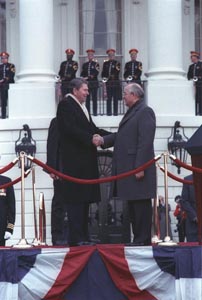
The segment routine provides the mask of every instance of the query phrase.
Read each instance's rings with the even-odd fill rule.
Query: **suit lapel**
[[[123,126],[130,118],[134,117],[134,116],[138,110],[139,110],[142,105],[141,101],[143,100],[140,100],[140,102],[128,109],[128,110],[121,121],[119,125],[119,128]]]
[[[89,124],[91,121],[92,123],[92,121],[90,116],[90,121],[89,121],[84,112],[78,103],[70,96],[66,99],[69,99],[67,100],[72,102],[71,103],[74,108],[78,114],[79,115],[80,115],[83,120]]]

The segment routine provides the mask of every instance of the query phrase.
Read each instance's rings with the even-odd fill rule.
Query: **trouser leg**
[[[92,91],[92,95],[93,109],[93,115],[95,115],[96,117],[97,113],[97,91],[98,89],[97,88],[93,88]]]
[[[67,210],[69,222],[70,243],[72,246],[84,241],[88,241],[89,237],[88,228],[89,206],[89,203],[68,203],[67,206]]]
[[[147,244],[151,244],[151,237],[152,217],[152,210],[151,199],[140,199],[142,200],[129,201],[128,203],[129,209],[129,213],[130,221],[132,225],[132,229],[134,237],[134,242],[142,243]]]

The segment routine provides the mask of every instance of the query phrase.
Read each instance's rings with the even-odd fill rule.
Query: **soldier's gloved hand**
[[[5,240],[7,240],[11,238],[11,233],[7,231],[6,230],[4,237]]]

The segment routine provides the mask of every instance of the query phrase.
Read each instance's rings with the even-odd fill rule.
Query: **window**
[[[195,50],[199,52],[201,52],[202,46],[202,0],[195,0]]]
[[[6,1],[2,0],[0,0],[0,52],[5,51],[6,51]]]
[[[106,51],[108,48],[112,48],[116,49],[116,55],[121,56],[122,49],[121,48],[122,43],[121,38],[121,0],[79,0],[80,39],[80,55],[81,59],[80,63],[82,64],[85,59],[86,55],[86,49],[93,48],[96,52],[96,56],[101,63],[106,55]]]

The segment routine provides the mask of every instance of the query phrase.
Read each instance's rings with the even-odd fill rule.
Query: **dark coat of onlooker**
[[[0,210],[1,214],[0,223],[0,246],[5,246],[5,240],[9,239],[10,238],[12,233],[13,233],[15,221],[16,212],[15,209],[15,197],[13,185],[9,187],[0,189]],[[11,179],[8,177],[0,175],[0,186],[11,182]]]
[[[197,224],[198,222],[197,218],[196,205],[196,200],[194,186],[195,185],[183,184],[182,193],[182,197],[181,204],[183,209],[186,213],[186,215],[187,215],[185,224],[186,230],[186,238],[187,242],[197,242],[198,240],[198,228]],[[184,178],[186,180],[192,181],[193,179],[193,175],[189,175]]]

